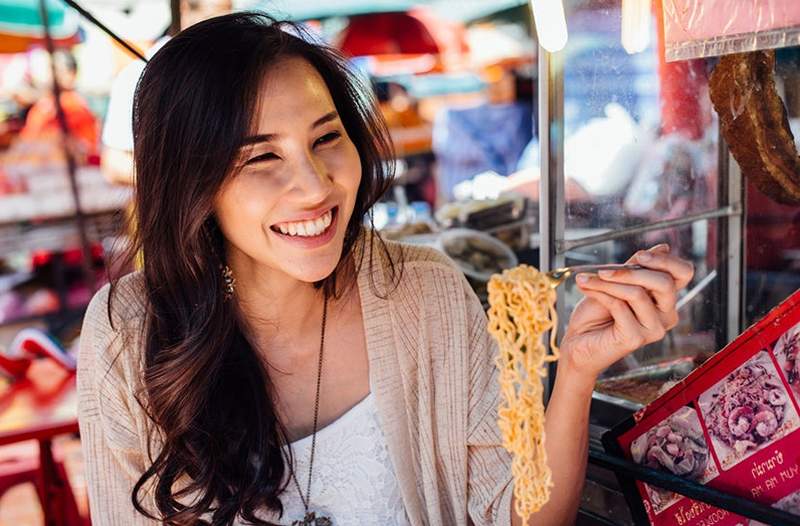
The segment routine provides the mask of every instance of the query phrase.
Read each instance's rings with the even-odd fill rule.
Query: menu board
[[[608,449],[641,465],[668,472],[729,493],[800,515],[800,355],[800,291],[798,291],[666,393],[604,436],[604,443]],[[642,508],[651,524],[657,526],[726,526],[760,524],[724,510],[636,480],[628,500]]]

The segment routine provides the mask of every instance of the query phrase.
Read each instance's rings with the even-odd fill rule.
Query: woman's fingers
[[[694,275],[694,265],[690,262],[680,258],[670,253],[668,245],[659,245],[649,250],[638,251],[629,261],[631,263],[637,263],[649,269],[664,272],[672,276],[675,281],[676,289],[681,289],[687,286],[691,281]]]
[[[578,281],[579,286],[585,291],[592,290],[601,292],[625,304],[634,315],[640,326],[643,338],[647,343],[663,339],[667,329],[653,298],[646,288],[640,286],[609,281],[590,275],[582,275]]]
[[[678,321],[676,306],[678,291],[690,282],[694,273],[692,264],[671,254],[669,245],[658,245],[647,251],[641,251],[634,255],[629,262],[641,264],[643,270],[604,272],[599,275],[579,275],[576,279],[579,288],[590,301],[581,302],[573,314],[564,344],[573,344],[576,360],[592,371],[600,371],[611,363],[646,344],[660,340]]]
[[[600,349],[604,348],[609,352],[623,356],[642,346],[646,341],[643,335],[643,329],[629,305],[623,300],[611,296],[603,292],[587,289],[583,292],[587,297],[595,300],[601,305],[607,309],[613,319],[613,325],[606,330],[611,331],[612,345],[600,345]]]
[[[629,270],[611,271],[601,270],[598,274],[599,278],[605,281],[637,286],[649,291],[653,298],[659,311],[661,320],[669,328],[674,327],[677,322],[677,313],[675,309],[677,297],[676,283],[672,276],[664,272],[649,270]]]

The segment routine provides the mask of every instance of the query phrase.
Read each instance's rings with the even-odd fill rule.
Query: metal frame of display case
[[[540,46],[538,57],[539,78],[538,83],[538,91],[540,143],[540,159],[539,228],[540,232],[539,269],[544,272],[564,266],[564,253],[555,249],[559,242],[564,239],[565,229],[564,135],[563,55],[559,53],[550,53]],[[545,397],[549,399],[549,394],[552,388],[552,380],[557,372],[556,362],[550,362],[548,376],[551,380],[545,387]],[[560,286],[557,290],[557,306],[564,305],[564,290]],[[559,326],[555,328],[563,334],[564,317],[559,314]]]
[[[717,252],[719,286],[715,301],[723,305],[722,314],[726,318],[716,332],[717,345],[724,345],[741,332],[745,300],[743,287],[745,243],[744,239],[745,203],[741,172],[720,135],[718,165],[718,202],[716,208],[679,218],[612,230],[602,234],[567,240],[565,236],[566,208],[564,171],[565,149],[564,122],[564,52],[551,53],[540,46],[538,50],[538,96],[541,165],[539,213],[540,245],[540,270],[546,271],[565,265],[566,251],[632,235],[688,225],[703,220],[718,220],[717,247],[709,247]],[[612,456],[595,446],[590,449],[589,466],[612,471],[619,477],[645,481],[747,517],[773,524],[800,524],[800,519],[787,513],[682,479],[637,465],[625,459]],[[566,319],[564,308],[564,291],[560,290],[558,296],[559,329],[563,329]],[[546,393],[548,397],[557,371],[557,365],[552,363]],[[586,517],[597,516],[596,512],[582,509],[581,514]],[[634,516],[633,522],[647,524],[646,518]],[[602,401],[593,400],[593,410],[603,406]],[[608,519],[603,517],[602,523],[614,524]],[[630,413],[630,408],[617,409]]]

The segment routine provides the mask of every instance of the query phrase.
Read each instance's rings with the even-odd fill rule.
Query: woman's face
[[[350,220],[361,178],[361,164],[357,149],[346,133],[324,80],[312,65],[300,58],[287,58],[272,67],[263,80],[254,133],[242,148],[239,163],[241,169],[224,184],[216,198],[215,213],[228,245],[228,259],[247,266],[266,267],[303,282],[316,282],[329,276],[337,266],[341,255],[346,227]]]

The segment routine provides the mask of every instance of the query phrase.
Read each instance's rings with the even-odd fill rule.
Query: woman
[[[501,446],[496,424],[498,399],[493,343],[487,333],[485,313],[461,274],[447,258],[432,250],[386,243],[362,226],[370,208],[390,182],[383,159],[391,156],[384,128],[367,93],[334,51],[294,36],[299,29],[256,14],[242,13],[212,19],[185,30],[162,48],[148,65],[137,89],[134,126],[138,233],[133,249],[144,252],[144,271],[124,277],[97,294],[86,315],[79,364],[80,420],[94,524],[322,524],[522,524],[514,513],[509,456]],[[690,280],[693,268],[661,246],[634,256],[647,270],[581,278],[586,300],[576,309],[563,340],[559,371],[548,410],[547,448],[555,485],[550,503],[531,520],[536,524],[568,524],[575,513],[585,468],[589,404],[595,377],[608,365],[647,342],[655,341],[676,323],[675,292]]]
[[[69,141],[73,149],[73,153],[77,155],[79,162],[84,163],[87,155],[96,155],[99,135],[98,121],[90,108],[88,103],[75,89],[78,72],[78,65],[74,56],[67,50],[57,50],[53,56],[55,74],[60,88],[60,106],[64,113],[70,133]],[[20,131],[19,138],[27,141],[42,141],[49,140],[56,144],[60,141],[62,132],[58,119],[58,114],[52,90],[53,78],[51,69],[47,74],[46,86],[47,90],[42,98],[38,99],[27,114],[24,127]]]

